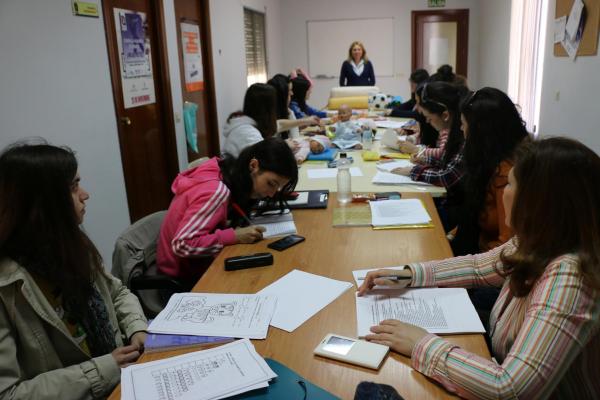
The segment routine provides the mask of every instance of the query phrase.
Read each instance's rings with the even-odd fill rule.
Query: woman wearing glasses
[[[418,106],[420,111],[426,119],[426,122],[439,132],[440,138],[446,138],[442,154],[429,155],[415,158],[418,163],[413,167],[397,168],[391,172],[398,174],[410,176],[412,180],[426,182],[447,188],[447,197],[436,205],[446,231],[453,229],[457,225],[459,208],[463,201],[463,191],[459,183],[464,173],[463,149],[464,139],[460,129],[461,123],[460,119],[459,106],[461,99],[468,91],[465,87],[443,82],[430,82],[417,89]]]
[[[468,399],[503,399],[507,398],[544,399],[549,398],[600,399],[600,380],[596,377],[600,366],[600,208],[600,157],[580,142],[564,138],[550,138],[526,144],[518,150],[503,193],[506,222],[515,232],[515,238],[487,253],[409,265],[402,271],[380,270],[369,273],[359,291],[361,296],[375,285],[393,284],[391,280],[380,277],[395,275],[406,277],[411,287],[437,286],[442,287],[501,287],[501,291],[492,311],[490,322],[493,360],[480,357],[416,326],[395,320],[387,320],[371,328],[372,333],[367,339],[390,346],[393,350],[411,357],[413,368],[440,383],[448,390]]]

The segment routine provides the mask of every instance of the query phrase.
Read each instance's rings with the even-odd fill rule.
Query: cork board
[[[600,0],[582,0],[586,7],[587,17],[582,38],[577,52],[577,56],[597,55],[598,38],[600,19]],[[557,18],[569,14],[574,1],[575,0],[556,0],[555,18]],[[554,55],[567,57],[567,54],[561,43],[554,44]],[[552,25],[555,21],[548,21]]]

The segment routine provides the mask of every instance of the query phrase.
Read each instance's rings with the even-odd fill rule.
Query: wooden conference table
[[[353,281],[351,270],[363,268],[392,266],[412,262],[444,258],[452,255],[431,198],[427,193],[404,194],[406,198],[417,197],[423,200],[433,220],[435,228],[413,229],[376,230],[369,227],[332,227],[332,213],[337,204],[334,193],[330,198],[328,208],[320,210],[293,210],[294,218],[299,234],[306,237],[306,241],[281,252],[271,250],[266,247],[273,239],[250,245],[238,245],[226,247],[193,289],[194,292],[235,293],[255,293],[294,269],[300,270],[340,280]],[[264,357],[272,358],[284,364],[315,384],[344,399],[353,399],[356,386],[362,381],[372,381],[392,385],[406,399],[445,399],[454,397],[439,385],[411,368],[409,358],[390,352],[379,371],[351,365],[313,355],[313,350],[328,332],[356,338],[355,290],[350,289],[291,333],[271,327],[266,340],[253,340],[256,349]],[[265,267],[228,272],[223,270],[224,259],[228,257],[270,250],[274,256],[274,265]],[[490,357],[483,336],[479,334],[447,336],[449,341],[484,357]],[[160,359],[189,352],[198,349],[187,349],[142,355],[140,362]],[[120,399],[120,390],[118,386],[109,399]],[[306,296],[311,296],[311,287],[306,287]]]

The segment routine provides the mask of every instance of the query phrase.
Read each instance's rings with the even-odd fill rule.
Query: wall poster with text
[[[183,55],[185,80],[185,87],[187,92],[200,91],[204,89],[203,74],[200,40],[200,36],[199,25],[185,22],[181,22],[180,26],[181,30],[181,35]]]
[[[124,105],[124,109],[155,103],[155,97],[150,40],[146,33],[146,13],[115,8],[114,13],[117,43],[119,56]]]

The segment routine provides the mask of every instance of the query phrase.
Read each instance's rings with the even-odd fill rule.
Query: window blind
[[[260,12],[244,8],[245,51],[247,71],[247,84],[249,86],[257,82],[266,82],[267,77],[265,27],[265,14]]]

